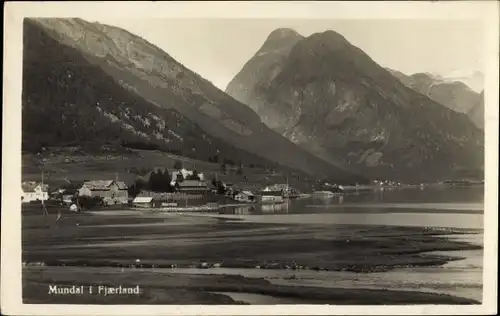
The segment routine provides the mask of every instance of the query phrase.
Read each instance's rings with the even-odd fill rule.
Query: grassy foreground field
[[[159,274],[146,268],[153,267],[195,267],[203,263],[232,268],[253,268],[257,266],[269,269],[291,268],[363,272],[384,271],[401,266],[440,265],[458,258],[426,254],[425,251],[475,249],[480,247],[442,237],[447,234],[466,233],[461,230],[438,230],[413,227],[352,226],[344,225],[326,227],[319,225],[261,224],[227,220],[222,217],[204,217],[134,211],[114,211],[64,215],[64,219],[56,225],[53,211],[45,217],[34,211],[23,211],[23,262],[45,262],[45,267],[26,266],[23,271],[25,301],[42,303],[52,299],[58,302],[76,303],[81,302],[122,303],[124,299],[119,297],[57,298],[43,293],[49,284],[76,284],[141,285],[145,292],[129,301],[162,304],[234,303],[229,297],[212,292],[241,292],[293,298],[296,302],[346,304],[465,303],[478,303],[472,300],[437,294],[355,289],[319,288],[270,284],[267,280],[225,275]]]

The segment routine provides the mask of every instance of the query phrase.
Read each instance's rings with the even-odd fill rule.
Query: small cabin
[[[234,196],[234,198],[235,200],[241,202],[250,203],[255,201],[255,197],[252,192],[248,191],[242,191],[238,193]]]
[[[141,196],[136,196],[132,202],[132,207],[141,208],[152,208],[153,206],[153,197]]]

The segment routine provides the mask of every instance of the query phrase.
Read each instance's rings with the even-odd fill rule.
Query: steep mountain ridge
[[[89,62],[77,50],[59,43],[34,24],[28,21],[24,26],[23,83],[22,117],[23,121],[23,150],[37,152],[41,146],[66,146],[85,145],[120,144],[137,148],[159,149],[186,156],[191,156],[205,160],[219,152],[222,156],[236,160],[246,158],[247,163],[262,164],[271,164],[269,161],[233,147],[221,140],[208,135],[195,124],[181,115],[174,109],[166,109],[160,108],[136,95],[118,84],[98,66]]]
[[[55,120],[66,115],[65,111],[74,108],[77,113],[75,126],[79,126],[78,116],[87,113],[93,113],[88,121],[104,129],[100,133],[107,134],[109,130],[116,130],[113,135],[128,140],[131,134],[142,139],[151,139],[151,134],[160,133],[162,137],[179,140],[178,148],[198,151],[201,146],[207,147],[205,156],[215,155],[214,150],[229,148],[247,164],[251,160],[269,161],[312,175],[332,178],[341,181],[361,180],[365,178],[345,172],[299,148],[283,137],[265,126],[255,112],[218,89],[209,82],[183,66],[163,51],[139,37],[119,28],[97,23],[91,23],[78,19],[31,19],[25,21],[25,53],[33,62],[37,63],[36,50],[45,51],[46,67],[37,69],[40,65],[30,65],[30,61],[25,62],[26,82],[25,94],[27,105],[23,105],[23,117],[38,115],[49,116],[44,111],[36,110],[37,107],[58,106],[52,114]],[[193,147],[188,147],[178,138],[171,135],[177,131],[170,129],[164,133],[150,128],[155,120],[150,114],[164,120],[171,120],[170,124],[190,129]],[[43,103],[39,100],[29,101],[33,92],[40,99],[41,93],[30,79],[38,76],[38,80],[44,80],[42,73],[63,72],[62,65],[69,65],[74,73],[69,83],[60,73],[54,73],[51,79],[45,80],[46,88],[51,92]],[[35,136],[34,130],[44,132],[42,127],[28,119],[23,124],[23,134]],[[104,108],[100,102],[104,98],[116,98],[122,94],[128,96],[128,100],[113,101]],[[140,124],[130,123],[130,108],[134,111],[144,111],[140,117]],[[57,135],[60,125],[47,132],[55,143],[61,140]],[[85,96],[79,96],[80,85],[85,86]],[[92,69],[92,73],[83,76],[78,72]],[[84,136],[90,141],[95,140],[96,134]],[[68,98],[67,90],[70,86],[74,95]],[[61,51],[66,60],[56,60],[61,54],[56,51]],[[51,101],[58,98],[57,105]],[[133,133],[129,125],[138,132]],[[80,141],[79,137],[71,140]]]
[[[274,76],[280,73],[285,62],[293,46],[304,37],[300,35],[295,31],[290,29],[282,28],[271,32],[264,44],[255,54],[254,58],[250,59],[243,67],[243,68],[227,87],[226,92],[237,100],[245,104],[252,103],[252,108],[259,114],[272,109],[260,106],[262,105],[257,98],[255,101],[252,96],[258,94],[260,89],[266,89],[274,78]],[[272,127],[272,122],[267,119],[267,115],[260,115],[263,122]],[[278,115],[272,115],[274,118]]]
[[[476,125],[477,126],[483,129],[484,129],[485,125],[485,108],[484,95],[484,91],[482,91],[479,96],[479,99],[477,100],[475,105],[471,107],[467,114],[470,118]]]
[[[414,181],[469,176],[482,177],[483,133],[473,125],[466,116],[450,110],[408,87],[398,80],[388,71],[379,65],[360,49],[352,45],[341,35],[333,31],[314,34],[297,42],[290,50],[288,56],[280,56],[280,73],[264,69],[245,69],[235,77],[237,84],[231,82],[226,90],[230,95],[239,96],[238,86],[244,86],[254,94],[247,96],[247,104],[257,112],[265,123],[297,144],[324,159],[341,166],[348,166],[372,177],[391,178]],[[266,86],[254,87],[253,82],[270,82]],[[259,78],[253,78],[252,74],[258,74]],[[250,60],[247,65],[255,64]]]

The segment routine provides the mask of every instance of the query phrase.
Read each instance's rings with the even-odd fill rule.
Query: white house
[[[32,201],[35,201],[40,200],[38,201],[46,200],[49,198],[48,191],[48,185],[39,183],[32,181],[28,181],[30,182],[23,182],[22,185],[22,194],[21,201],[24,203],[28,203]]]

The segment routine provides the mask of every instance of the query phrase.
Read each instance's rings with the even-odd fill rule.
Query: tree
[[[156,171],[152,171],[148,182],[150,190],[156,192],[164,192],[165,189],[163,184],[164,180],[163,181],[164,176],[163,172],[160,170]]]
[[[220,194],[225,194],[226,189],[222,181],[218,181],[217,184],[217,193]]]
[[[96,207],[103,206],[104,202],[102,197],[96,196],[92,197],[86,196],[79,196],[77,199],[77,203],[84,209],[91,209]]]
[[[170,192],[172,191],[171,184],[171,178],[169,172],[168,174],[168,170],[164,170],[166,171],[163,173],[162,181],[162,185],[161,186],[163,190],[163,192]]]
[[[137,184],[132,184],[132,185],[128,187],[128,192],[129,196],[134,197],[135,197],[139,194],[141,190],[138,188]]]
[[[189,175],[187,176],[187,180],[199,180],[197,181],[201,180],[200,178],[197,170],[194,170],[191,175]]]
[[[176,178],[176,182],[182,182],[184,181],[184,177],[182,173],[178,173]]]
[[[173,167],[175,168],[173,169],[179,170],[183,169],[183,165],[181,161],[180,160],[176,160]]]

